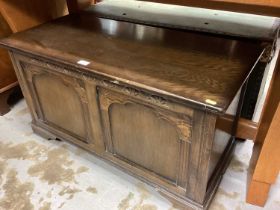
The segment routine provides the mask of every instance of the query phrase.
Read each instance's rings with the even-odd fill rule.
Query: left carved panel
[[[34,86],[38,95],[38,97],[45,120],[68,131],[68,132],[72,132],[85,139],[86,135],[85,122],[84,124],[82,105],[78,95],[70,85],[64,83],[59,77],[51,76],[46,74],[42,74],[37,76],[34,76],[33,81]]]
[[[27,79],[30,90],[32,95],[39,121],[40,121],[54,129],[63,133],[65,133],[85,143],[86,143],[91,139],[90,134],[88,114],[88,109],[86,101],[86,95],[84,86],[84,82],[79,79],[69,77],[69,76],[58,73],[51,72],[44,68],[26,63],[22,63],[21,66],[23,67],[25,76]]]

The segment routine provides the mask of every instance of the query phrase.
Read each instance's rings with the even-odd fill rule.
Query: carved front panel
[[[38,118],[40,121],[56,130],[60,131],[76,138],[85,143],[90,142],[91,129],[89,129],[90,123],[89,125],[87,102],[84,85],[82,81],[75,78],[72,78],[62,74],[52,73],[48,70],[38,66],[27,64],[29,63],[21,63],[24,70],[24,73],[27,79],[30,90],[33,97],[33,101],[35,105]]]
[[[82,104],[79,98],[79,95],[75,92],[74,88],[70,85],[66,83],[66,84],[58,77],[46,75],[33,76],[33,83],[36,90],[43,114],[45,120],[50,123],[62,128],[79,136],[83,139],[86,139],[86,127],[84,118],[83,113]]]
[[[21,86],[32,115],[34,131],[46,137],[57,137],[68,140],[94,152],[137,177],[157,186],[159,191],[172,197],[174,195],[181,199],[186,197],[202,205],[205,199],[208,182],[208,172],[216,119],[216,115],[205,110],[201,111],[193,108],[191,104],[176,100],[167,94],[159,93],[130,84],[123,83],[68,66],[60,66],[49,61],[11,54]]]
[[[158,115],[152,110],[142,105],[132,103],[128,103],[123,105],[117,104],[113,104],[110,108],[109,112],[110,118],[112,140],[113,148],[113,152],[118,155],[165,177],[173,181],[177,180],[176,179],[177,166],[176,162],[179,157],[179,148],[180,150],[179,138],[175,127],[159,115]]]
[[[159,107],[152,101],[148,102],[142,101],[130,95],[121,94],[110,90],[100,89],[99,94],[100,107],[106,136],[106,148],[108,152],[114,155],[114,157],[136,167],[141,168],[156,176],[160,179],[165,180],[173,185],[185,188],[186,184],[189,146],[191,139],[191,118],[189,110],[185,114],[172,111]]]

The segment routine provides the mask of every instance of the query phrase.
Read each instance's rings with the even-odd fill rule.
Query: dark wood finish
[[[261,117],[258,131],[257,133],[252,158],[251,156],[250,168],[248,176],[248,183],[247,202],[260,206],[264,206],[268,197],[269,190],[271,185],[275,183],[280,169],[280,157],[279,153],[280,143],[279,139],[280,133],[280,96],[279,92],[280,88],[280,55],[278,58],[276,66],[267,96],[264,108]]]
[[[235,12],[248,13],[271,16],[280,17],[280,1],[278,0],[269,0],[271,1],[263,0],[142,0],[145,1],[169,4],[197,7],[212,9],[231,11]]]
[[[233,98],[254,64],[262,50],[259,41],[239,40],[183,31],[179,31],[140,25],[130,23],[98,18],[91,12],[84,12],[80,14],[75,14],[44,25],[33,30],[16,34],[2,42],[7,46],[11,45],[24,51],[57,59],[75,64],[80,60],[85,60],[90,62],[86,67],[88,72],[94,72],[109,75],[112,80],[119,79],[123,82],[131,81],[132,85],[141,84],[144,88],[153,87],[154,91],[175,97],[182,100],[193,102],[202,107],[207,107],[216,111],[225,111]],[[72,36],[80,37],[74,43]],[[65,36],[52,36],[61,33]],[[139,37],[140,30],[144,33]]]
[[[3,92],[0,92],[0,114],[1,116],[5,114],[10,111],[10,107],[8,103],[8,99],[13,91],[13,88],[9,88],[9,89]]]
[[[72,13],[78,12],[79,11],[79,7],[78,2],[77,0],[66,0],[69,13],[71,14]]]
[[[96,0],[66,0],[69,12],[70,13],[74,13],[91,5],[96,3]]]
[[[92,152],[122,169],[154,186],[166,196],[184,204],[187,209],[206,209],[213,197],[233,149],[234,139],[228,136],[229,143],[222,149],[219,164],[212,159],[217,128],[216,123],[218,115],[224,115],[235,95],[250,73],[251,68],[262,51],[261,43],[257,41],[242,40],[183,31],[178,31],[98,18],[93,12],[85,11],[78,14],[74,14],[54,21],[2,40],[1,44],[10,50],[15,69],[33,118],[32,125],[34,131],[47,138],[56,138],[68,140]],[[211,171],[213,163],[217,170]],[[56,35],[63,32],[63,38]]]
[[[244,139],[255,140],[258,128],[258,123],[253,122],[253,121],[242,118],[240,118],[238,122],[237,131],[235,137],[237,138]]]
[[[235,136],[237,138],[255,140],[258,128],[258,123],[256,123],[250,120],[242,118],[241,117],[238,121],[237,130]],[[235,119],[235,117],[231,115],[225,115],[218,118],[217,123],[217,128],[230,134],[233,131],[231,130]]]

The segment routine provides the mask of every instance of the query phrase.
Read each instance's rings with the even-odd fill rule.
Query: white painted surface
[[[274,36],[274,32],[279,24],[279,19],[272,17],[232,12],[218,10],[214,10],[190,7],[163,4],[130,0],[104,0],[104,1],[96,5],[96,10],[108,15],[113,16],[131,19],[132,20],[148,22],[156,24],[177,26],[176,27],[202,31],[207,31],[215,33],[228,34],[237,36],[270,38]]]

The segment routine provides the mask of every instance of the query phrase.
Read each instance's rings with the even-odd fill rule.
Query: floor
[[[87,210],[174,210],[177,207],[161,196],[152,188],[138,180],[122,172],[81,149],[64,142],[54,141],[48,141],[33,133],[30,126],[31,118],[28,109],[24,100],[22,100],[13,107],[11,112],[0,118],[0,210],[54,210],[58,209],[65,210],[76,209]],[[210,208],[212,210],[254,210],[263,209],[245,203],[246,178],[246,173],[252,149],[252,143],[249,141],[238,144],[235,156],[230,165],[223,179],[217,194]],[[269,210],[280,210],[280,177],[277,182],[272,188],[270,197],[264,209]]]

